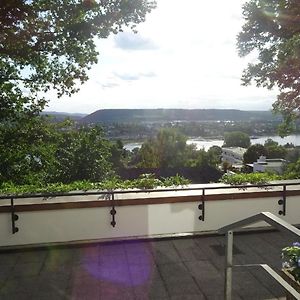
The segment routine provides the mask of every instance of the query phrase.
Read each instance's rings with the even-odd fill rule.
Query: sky
[[[96,41],[99,53],[99,62],[89,72],[89,81],[82,85],[80,92],[70,97],[65,97],[57,99],[54,94],[50,96],[51,100],[46,110],[75,113],[91,113],[100,109],[125,108],[184,108],[188,109],[199,108],[222,108],[248,110],[270,110],[272,104],[276,98],[276,91],[271,91],[253,86],[245,87],[241,85],[241,75],[248,62],[255,57],[239,58],[236,47],[236,37],[241,29],[243,23],[242,14],[242,5],[246,0],[211,0],[157,0],[157,8],[147,15],[146,21],[138,26],[138,33],[134,34],[130,30]]]

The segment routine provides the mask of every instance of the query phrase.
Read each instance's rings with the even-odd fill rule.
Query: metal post
[[[285,217],[286,213],[286,185],[283,185],[283,214]]]
[[[110,211],[110,213],[112,217],[112,218],[111,224],[114,228],[116,224],[115,218],[116,212],[114,198],[114,193],[111,194],[111,199],[112,207]]]
[[[202,190],[201,202],[198,206],[198,208],[201,212],[201,215],[199,216],[199,220],[204,221],[205,219],[205,200],[204,202],[205,198],[205,189]]]
[[[15,214],[14,198],[9,199],[11,200],[11,213],[12,229],[12,234],[14,234],[18,232],[19,230],[18,226],[17,228],[15,222],[19,219],[19,218],[17,214]]]
[[[233,256],[233,231],[227,231],[226,234],[226,252],[225,271],[225,288],[224,295],[226,300],[231,300],[232,298],[232,276]]]
[[[278,202],[279,205],[282,205],[282,210],[279,210],[279,215],[281,215],[285,216],[286,214],[286,185],[283,185],[283,187],[282,200],[281,198]]]

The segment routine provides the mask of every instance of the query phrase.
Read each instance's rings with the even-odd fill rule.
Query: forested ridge
[[[232,121],[249,120],[280,120],[280,115],[275,115],[270,111],[246,111],[231,109],[104,109],[102,110],[98,110],[81,119],[81,122],[86,123],[102,123],[125,122],[151,122],[174,121],[221,121],[228,120]]]

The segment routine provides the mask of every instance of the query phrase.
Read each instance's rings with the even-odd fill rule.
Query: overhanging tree
[[[274,110],[283,114],[285,124],[281,129],[286,132],[292,129],[291,124],[300,111],[300,10],[300,2],[296,0],[248,0],[243,7],[244,24],[242,30],[238,36],[238,47],[240,56],[246,56],[251,53],[258,53],[256,62],[249,63],[243,74],[242,79],[244,85],[248,85],[253,82],[259,87],[265,87],[269,89],[277,87],[279,91],[278,99],[273,105]]]
[[[67,145],[70,153],[63,152],[58,155],[57,148],[59,144],[57,140],[64,131],[56,130],[41,118],[37,117],[47,103],[47,92],[56,91],[58,97],[65,95],[71,95],[78,90],[79,86],[88,79],[87,73],[93,64],[97,63],[98,55],[95,42],[95,38],[106,38],[112,33],[117,33],[128,27],[135,31],[135,26],[139,23],[144,21],[147,13],[155,7],[155,0],[53,0],[2,0],[0,7],[0,160],[0,181],[7,181],[11,180],[17,183],[28,183],[32,182],[54,180],[50,175],[57,174],[57,180],[62,180],[57,170],[68,170],[81,176],[89,174],[89,179],[95,180],[101,178],[108,166],[108,156],[106,142],[94,135],[92,130],[78,133],[79,137],[74,136],[74,141],[69,143],[65,142],[62,148]],[[81,168],[75,160],[80,158],[85,149],[86,141],[91,141],[85,171],[81,173],[76,171]],[[72,132],[66,132],[65,135],[72,135]],[[64,178],[64,180],[71,180],[74,178]]]
[[[94,38],[106,38],[112,33],[119,33],[125,26],[135,30],[136,24],[144,21],[146,14],[155,7],[155,1],[151,0],[37,0],[2,0],[0,9],[0,121],[13,120],[25,114],[36,115],[43,109],[47,101],[42,95],[51,90],[55,90],[58,96],[70,95],[77,91],[80,85],[88,79],[87,72],[97,61],[98,54],[95,43]]]

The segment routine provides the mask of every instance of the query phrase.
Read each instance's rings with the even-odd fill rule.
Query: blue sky
[[[100,55],[98,64],[93,67],[89,74],[90,80],[82,86],[80,92],[70,98],[66,97],[57,100],[54,94],[50,94],[51,101],[47,110],[84,113],[90,113],[98,109],[119,108],[232,108],[246,110],[269,110],[276,97],[276,91],[271,91],[253,86],[243,87],[240,80],[243,68],[256,57],[239,58],[236,48],[236,37],[243,23],[241,6],[245,0],[232,0],[228,1],[220,0],[211,1],[197,0],[157,0],[158,6],[147,18],[145,23],[138,25],[138,35],[129,31],[111,36],[107,40],[96,40]]]

